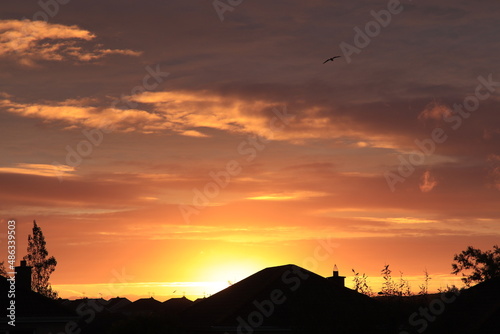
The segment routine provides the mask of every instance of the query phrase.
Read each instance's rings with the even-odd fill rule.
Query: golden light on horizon
[[[254,200],[284,200],[293,199],[294,197],[295,196],[287,195],[282,195],[275,194],[271,195],[265,195],[252,197],[248,197],[247,199]]]

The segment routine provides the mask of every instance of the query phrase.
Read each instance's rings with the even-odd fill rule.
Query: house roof
[[[252,315],[261,322],[258,327],[281,328],[296,328],[306,324],[316,324],[315,326],[341,329],[347,326],[361,328],[363,323],[370,320],[372,325],[378,320],[376,316],[378,303],[370,298],[345,287],[339,286],[316,274],[294,265],[286,265],[264,269],[233,285],[191,306],[183,313],[182,317],[184,324],[195,324],[199,327],[219,327],[238,326],[242,320],[251,322]],[[263,316],[260,321],[258,313]]]
[[[176,313],[184,311],[186,309],[195,303],[185,297],[180,297],[182,298],[172,298],[163,302],[161,309],[166,312]]]
[[[444,313],[438,317],[436,322],[431,326],[432,333],[451,332],[459,334],[471,333],[498,333],[498,328],[500,328],[500,276],[478,284],[468,289],[461,292],[455,300],[449,303],[443,303],[445,306]],[[445,300],[452,300],[453,296],[450,293]]]
[[[121,297],[116,297],[108,300],[105,306],[106,308],[112,312],[119,310],[124,307],[132,303],[129,299]]]
[[[155,312],[160,311],[162,304],[161,302],[157,300],[152,297],[148,298],[145,298],[139,299],[129,304],[122,307],[119,311],[122,312]]]

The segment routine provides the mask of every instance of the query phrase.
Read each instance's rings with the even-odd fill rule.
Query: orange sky
[[[498,44],[498,2],[486,0],[481,6],[447,0],[437,5],[429,1],[401,5],[403,9],[364,47],[356,43],[356,27],[364,27],[388,3],[363,0],[347,3],[323,1],[275,3],[246,2],[220,18],[210,3],[195,6],[182,1],[129,3],[91,1],[63,4],[44,22],[38,2],[0,4],[0,224],[13,218],[17,220],[19,257],[23,256],[33,219],[43,228],[49,253],[59,261],[51,281],[62,297],[127,295],[133,298],[154,295],[161,299],[185,294],[193,298],[210,294],[265,267],[293,263],[328,277],[335,263],[343,275],[350,276],[352,267],[372,278],[374,291],[380,288],[380,270],[388,263],[398,277],[401,270],[417,291],[425,268],[431,274],[433,289],[458,282],[450,273],[453,256],[470,245],[487,250],[499,241],[500,155]],[[358,52],[347,54],[341,45],[357,45]],[[343,57],[322,65],[323,60],[337,54]],[[120,283],[116,274],[126,272],[127,280]],[[0,238],[6,240],[6,228]]]

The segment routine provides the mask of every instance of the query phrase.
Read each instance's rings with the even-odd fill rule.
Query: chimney
[[[339,272],[337,267],[335,263],[333,270],[333,276],[331,277],[327,277],[328,280],[336,285],[344,287],[345,285],[345,276],[341,276],[340,277]]]
[[[25,260],[20,261],[20,266],[16,267],[15,266],[16,276],[16,289],[18,289],[22,291],[30,291],[31,289],[31,276],[32,272],[31,271],[32,267],[28,266],[27,265]]]

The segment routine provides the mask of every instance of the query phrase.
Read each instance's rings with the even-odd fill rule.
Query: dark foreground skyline
[[[372,298],[345,287],[344,278],[334,270],[331,277],[323,277],[295,265],[285,265],[264,269],[210,297],[192,301],[184,297],[170,299],[162,303],[152,298],[144,298],[133,302],[121,297],[107,299],[52,300],[30,290],[30,267],[23,264],[17,268],[16,294],[15,303],[10,305],[6,296],[11,282],[0,276],[0,287],[3,292],[2,304],[10,313],[0,324],[0,329],[12,329],[14,323],[16,330],[26,333],[92,333],[96,334],[157,333],[261,333],[370,333],[400,334],[417,333],[496,333],[499,325],[498,307],[500,281],[496,277],[464,290],[450,289],[439,294],[425,294],[408,297],[391,294]]]

